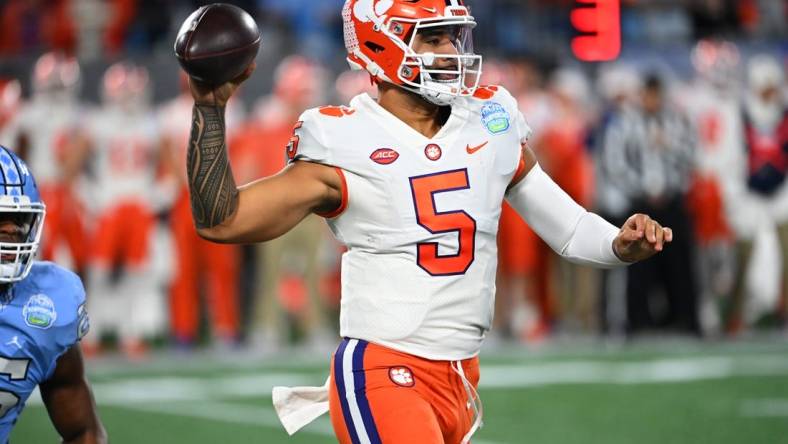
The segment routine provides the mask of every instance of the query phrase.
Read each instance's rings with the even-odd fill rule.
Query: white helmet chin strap
[[[429,75],[422,74],[422,85],[419,89],[419,94],[428,101],[436,105],[443,106],[450,106],[457,98],[459,96],[451,91],[457,91],[456,82],[446,83],[425,78]]]

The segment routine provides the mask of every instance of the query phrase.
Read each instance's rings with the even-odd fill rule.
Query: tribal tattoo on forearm
[[[193,109],[192,127],[187,158],[188,179],[190,191],[193,218],[198,229],[212,228],[227,220],[234,212],[238,205],[238,191],[232,173],[226,149],[224,107],[195,105]]]

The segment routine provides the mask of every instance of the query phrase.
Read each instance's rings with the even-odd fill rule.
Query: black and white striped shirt
[[[616,116],[608,127],[604,135],[603,150],[600,157],[606,175],[614,185],[632,199],[670,198],[682,194],[687,190],[694,165],[694,154],[696,146],[695,134],[687,118],[676,110],[664,109],[656,114],[648,114],[639,109],[628,109]]]

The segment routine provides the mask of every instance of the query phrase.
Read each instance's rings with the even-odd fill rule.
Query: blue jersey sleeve
[[[85,305],[85,290],[80,278],[75,273],[51,263],[42,263],[31,274],[33,287],[30,292],[32,296],[28,299],[25,321],[29,326],[39,323],[38,329],[42,333],[41,342],[42,350],[46,350],[50,363],[45,379],[49,378],[54,371],[57,359],[83,337],[89,331],[89,320]]]
[[[81,279],[75,274],[67,270],[62,270],[63,298],[64,305],[67,309],[67,316],[60,328],[57,335],[61,345],[66,350],[82,339],[89,330],[89,320],[86,309],[86,293]]]

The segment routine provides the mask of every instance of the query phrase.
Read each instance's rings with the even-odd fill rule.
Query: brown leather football
[[[181,66],[194,79],[212,85],[219,85],[239,76],[255,59],[261,43],[261,35],[255,20],[244,10],[233,5],[218,3],[201,7],[192,13],[185,21],[179,30],[175,44],[175,53]]]

